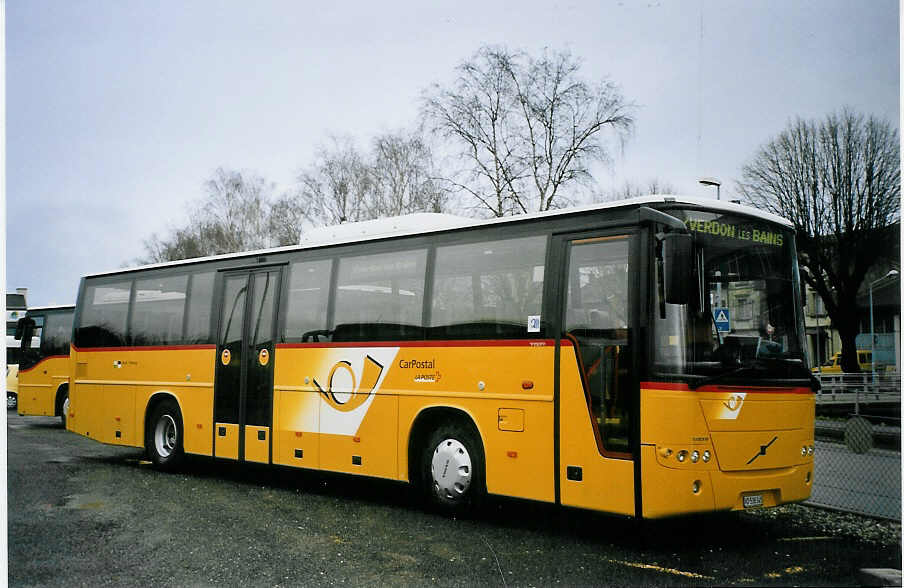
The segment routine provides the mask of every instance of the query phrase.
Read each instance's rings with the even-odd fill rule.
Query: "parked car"
[[[843,373],[841,366],[841,353],[837,352],[830,357],[829,361],[821,366],[821,371],[823,374],[828,373]],[[858,349],[857,354],[859,366],[861,371],[868,372],[872,370],[872,354],[871,350],[866,350]],[[813,373],[818,373],[820,368],[815,367],[811,369]]]

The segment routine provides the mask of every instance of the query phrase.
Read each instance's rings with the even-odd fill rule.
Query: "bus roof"
[[[126,273],[134,271],[193,264],[209,261],[246,257],[317,248],[327,245],[336,245],[370,241],[383,238],[435,233],[453,229],[461,229],[503,224],[527,222],[537,219],[572,215],[610,209],[621,209],[636,208],[647,205],[683,205],[705,208],[712,211],[741,214],[792,228],[792,223],[782,217],[748,206],[713,199],[673,195],[652,195],[615,201],[521,215],[487,219],[477,219],[437,213],[422,213],[316,228],[303,235],[299,244],[251,251],[246,251],[124,268],[89,274],[84,277],[96,277]]]

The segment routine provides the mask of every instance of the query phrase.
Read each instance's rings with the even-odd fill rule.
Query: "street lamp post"
[[[717,193],[717,200],[720,200],[720,188],[721,182],[717,178],[709,177],[703,177],[698,180],[700,184],[708,186],[715,186]]]
[[[873,300],[873,286],[885,279],[892,276],[898,275],[898,271],[894,269],[891,269],[883,276],[869,283],[869,295],[870,317],[871,352],[871,365],[872,383],[875,387],[875,342],[874,323]]]

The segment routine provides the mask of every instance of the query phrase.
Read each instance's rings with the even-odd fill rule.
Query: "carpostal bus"
[[[17,411],[19,415],[42,416],[60,416],[64,427],[68,410],[68,397],[70,362],[69,358],[74,305],[37,307],[28,309],[26,315],[18,321],[15,336],[22,346],[19,367],[19,395]]]
[[[804,500],[810,495],[813,469],[814,399],[805,351],[795,237],[789,222],[751,208],[710,200],[659,196],[488,221],[421,215],[319,229],[298,246],[161,264],[91,275],[82,279],[75,314],[69,430],[105,443],[146,448],[152,462],[167,469],[187,454],[384,478],[412,483],[439,509],[467,509],[486,492],[643,518],[764,507]]]

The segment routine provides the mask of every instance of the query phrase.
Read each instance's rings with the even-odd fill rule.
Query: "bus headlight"
[[[803,446],[801,450],[801,456],[804,457],[807,455],[807,447],[805,446]]]
[[[809,445],[807,449],[807,454],[808,456],[812,456],[814,453],[815,448],[813,445]]]
[[[683,450],[679,451],[676,457],[679,462],[684,462],[687,457],[687,451]]]
[[[691,454],[691,459],[692,463],[696,463],[699,459],[700,455],[700,453],[698,450],[694,450]]]
[[[709,461],[711,457],[709,450],[705,450],[703,453],[702,458],[704,463],[710,462]]]

